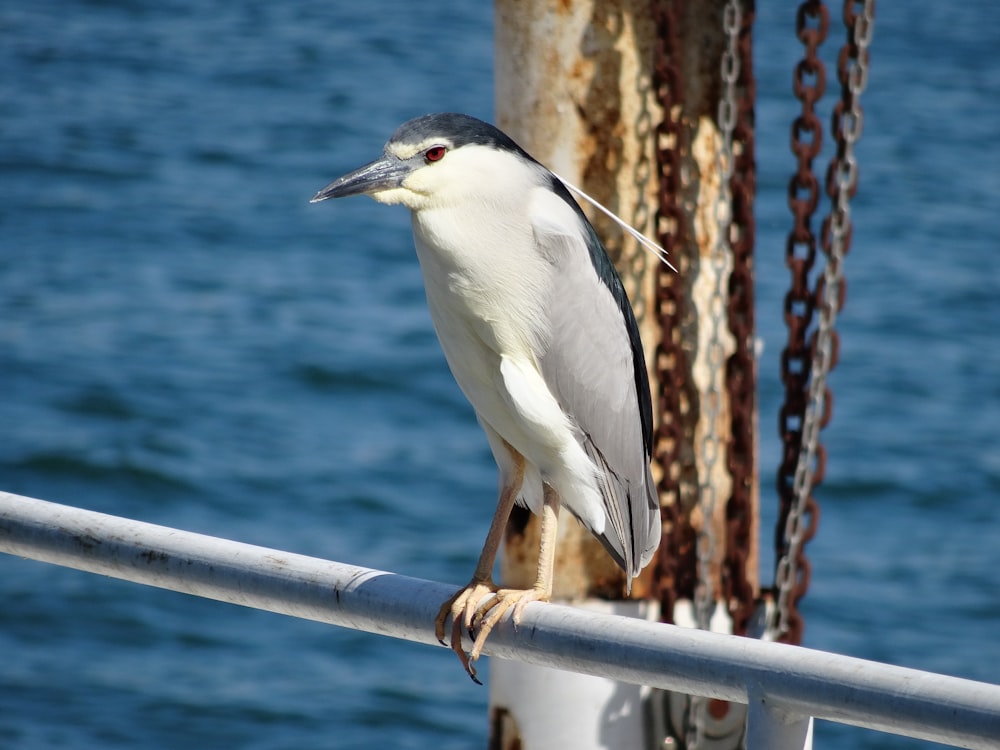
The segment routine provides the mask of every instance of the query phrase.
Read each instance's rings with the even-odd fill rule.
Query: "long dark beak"
[[[335,180],[313,196],[310,202],[315,203],[328,199],[363,194],[371,194],[398,187],[410,171],[410,166],[405,162],[389,154],[384,154],[381,158]]]

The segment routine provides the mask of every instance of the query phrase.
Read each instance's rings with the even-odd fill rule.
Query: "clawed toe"
[[[442,605],[435,621],[435,633],[438,640],[445,646],[445,627],[448,616],[452,618],[450,646],[459,658],[468,675],[478,684],[482,684],[477,677],[477,673],[472,663],[479,656],[473,657],[465,651],[462,640],[463,628],[475,645],[478,640],[476,615],[483,600],[498,590],[491,580],[479,581],[473,580]]]
[[[499,589],[490,581],[472,581],[442,605],[435,622],[435,633],[439,641],[445,646],[445,625],[449,614],[452,619],[451,649],[456,653],[470,677],[481,685],[473,664],[481,654],[487,638],[494,627],[509,610],[513,609],[513,622],[516,627],[520,622],[524,607],[531,601],[544,601],[548,599],[547,591],[539,589]],[[462,641],[463,628],[473,642],[472,650],[466,653]]]

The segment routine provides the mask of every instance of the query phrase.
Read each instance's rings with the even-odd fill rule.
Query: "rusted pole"
[[[557,0],[495,0],[495,95],[497,124],[550,169],[577,185],[640,231],[652,236],[657,200],[653,127],[660,116],[652,88],[652,47],[655,30],[647,2],[591,0],[570,3]],[[602,678],[576,675],[493,660],[490,675],[491,748],[575,747],[640,747],[644,745],[644,706],[650,690]],[[624,576],[597,541],[568,514],[563,514],[556,560],[554,598],[581,606],[656,619],[656,602],[606,601],[623,597]],[[639,321],[647,362],[652,361],[658,332],[646,306],[653,296],[655,275],[648,271],[656,261],[600,214],[589,214],[617,266]],[[501,561],[501,578],[506,585],[525,586],[532,583],[538,546],[538,524],[525,512],[511,519]],[[642,600],[652,593],[652,567],[633,584],[633,595]]]
[[[653,26],[647,3],[594,1],[567,3],[556,0],[497,0],[495,5],[496,89],[496,124],[553,171],[577,185],[639,230],[650,234],[657,198],[655,166],[651,129],[659,114],[652,92],[650,66]],[[572,600],[593,595],[617,598],[624,587],[624,576],[589,533],[572,520],[562,524],[555,597]],[[652,296],[653,275],[647,272],[656,261],[602,215],[593,211],[590,216],[617,265],[638,317],[648,362],[653,355],[657,332],[651,315],[643,315],[645,303]],[[521,534],[526,515],[508,537],[502,577],[509,584],[534,581],[537,544],[533,523]],[[649,574],[632,587],[638,598],[649,595]],[[635,137],[637,125],[646,131],[643,140]]]
[[[680,441],[666,465],[654,465],[654,476],[677,489],[663,494],[669,555],[686,533],[695,545],[682,563],[691,568],[668,584],[698,579],[698,548],[707,565],[709,601],[722,603],[716,629],[727,629],[730,568],[738,568],[755,594],[757,587],[757,475],[751,446],[750,467],[738,479],[748,501],[738,533],[726,506],[734,491],[731,449],[734,419],[730,394],[734,357],[752,346],[752,328],[733,333],[728,314],[735,255],[711,263],[712,251],[720,245],[718,211],[723,186],[719,168],[722,139],[717,117],[720,88],[720,61],[726,45],[722,15],[724,0],[653,3],[636,0],[495,0],[496,123],[545,165],[577,185],[649,237],[662,237],[658,148],[678,149],[682,171],[674,199],[679,209],[672,258],[682,271],[674,279],[681,313],[677,330],[662,330],[659,293],[662,273],[657,261],[600,214],[588,212],[618,268],[637,315],[651,377],[655,412],[662,388],[679,387]],[[614,720],[597,728],[589,746],[575,733],[571,747],[642,747],[646,693],[637,690],[625,697],[608,684],[558,683],[547,677],[542,697],[537,676],[519,672],[519,665],[495,661],[491,668],[491,748],[561,746],[566,724],[581,724],[581,703],[594,708],[583,713],[608,716],[599,704],[614,699],[624,706]],[[659,617],[657,566],[651,565],[632,586],[633,603],[620,601],[624,590],[624,576],[589,534],[569,518],[561,526],[553,597],[581,606],[608,607],[640,617]],[[526,512],[511,519],[501,563],[501,578],[507,586],[526,586],[532,583],[538,544],[537,523]],[[668,112],[662,109],[656,67],[663,17],[669,17],[680,45],[671,51],[683,82]],[[662,383],[663,338],[670,336],[682,352],[679,370]],[[657,136],[657,124],[673,117],[677,141],[666,145]],[[755,427],[757,406],[752,398],[738,406],[740,418]],[[727,555],[727,541],[738,536],[745,544],[737,556]],[[747,212],[727,224],[739,240]],[[668,601],[694,599],[682,586]],[[751,354],[750,372],[738,373],[755,388]],[[674,621],[673,606],[664,619]],[[735,246],[730,235],[721,244]]]

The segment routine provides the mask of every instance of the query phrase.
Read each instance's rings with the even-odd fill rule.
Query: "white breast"
[[[481,420],[520,452],[591,527],[600,533],[604,526],[599,494],[594,481],[596,469],[581,447],[575,424],[566,416],[541,373],[539,365],[550,340],[549,308],[557,281],[553,259],[539,251],[531,219],[539,203],[567,213],[566,221],[577,221],[569,207],[544,187],[518,195],[519,207],[497,206],[485,201],[465,201],[457,207],[447,206],[413,212],[413,229],[431,316],[453,375]],[[503,221],[504,216],[523,216],[520,222]],[[531,507],[542,502],[540,498],[525,498]],[[588,257],[579,260],[589,266]]]

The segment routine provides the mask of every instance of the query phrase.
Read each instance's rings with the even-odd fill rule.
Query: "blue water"
[[[310,207],[308,198],[334,176],[372,158],[398,122],[428,111],[455,110],[492,117],[492,13],[489,3],[437,2],[41,2],[0,6],[0,489],[245,541],[438,580],[463,582],[474,565],[495,499],[495,473],[485,441],[447,370],[429,323],[405,213],[363,200]],[[996,508],[1000,487],[1000,294],[1000,225],[994,199],[1000,194],[1000,58],[995,54],[1000,10],[994,3],[912,1],[879,6],[863,142],[840,363],[834,375],[835,416],[824,437],[830,455],[819,535],[808,549],[815,571],[804,609],[809,646],[1000,683],[1000,549]],[[0,568],[0,747],[469,748],[485,745],[487,692],[467,681],[453,657],[439,650],[206,601],[4,556]],[[761,5],[757,33],[759,195],[757,209],[765,580],[769,580],[782,320],[789,127],[798,106],[790,92],[790,68],[801,52],[791,30],[795,3]],[[919,748],[928,744],[821,722],[817,748]]]

